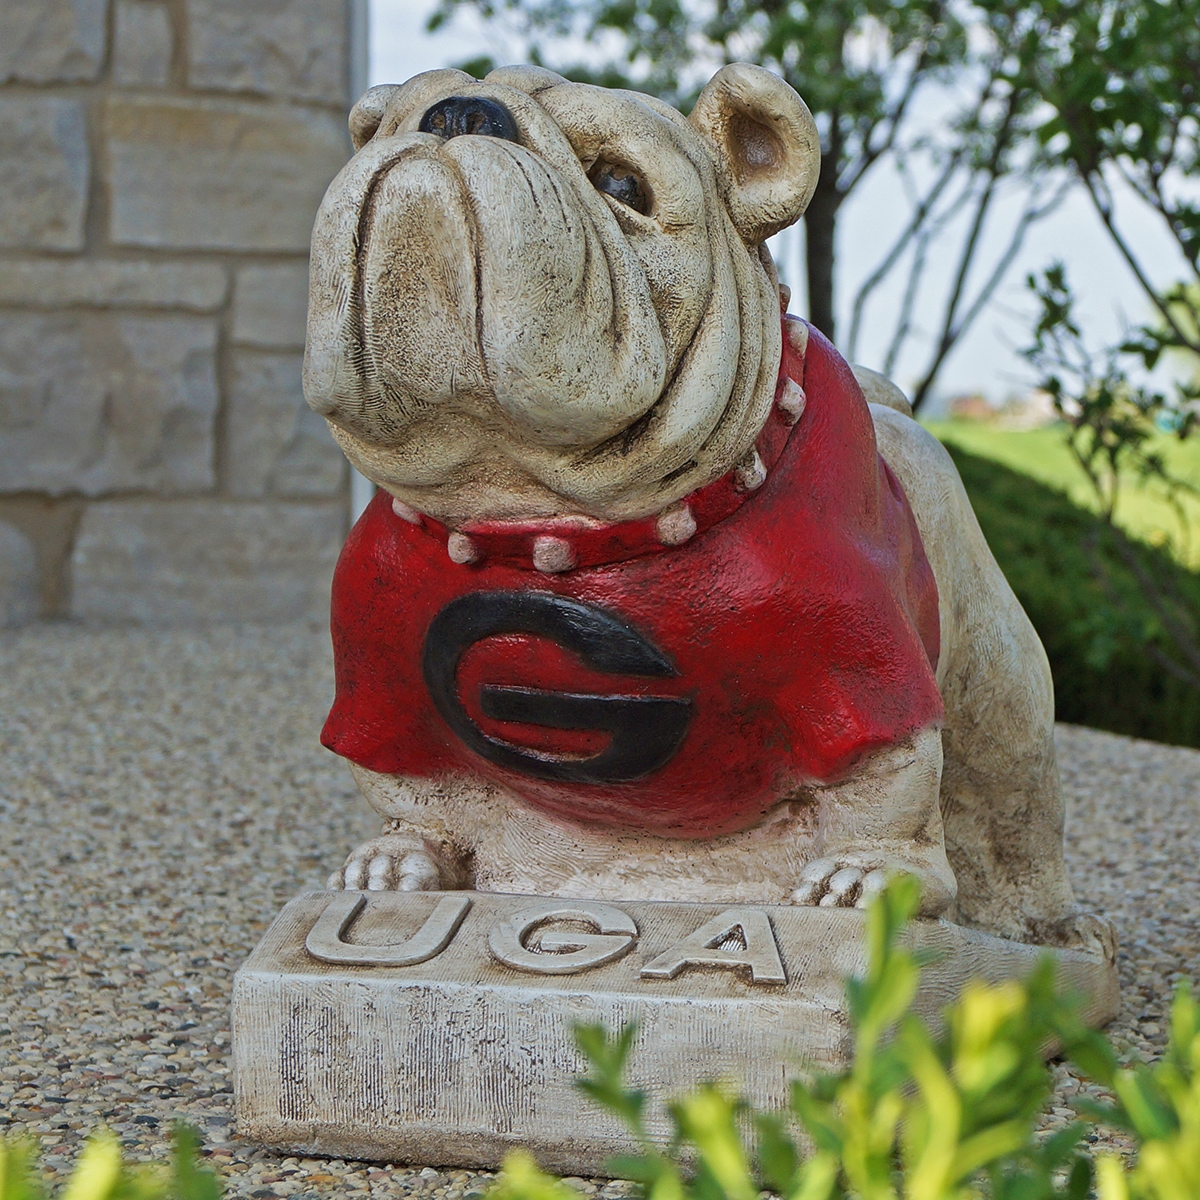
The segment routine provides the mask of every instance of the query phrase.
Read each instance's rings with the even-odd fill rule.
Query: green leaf
[[[1076,1157],[1069,1174],[1066,1191],[1066,1200],[1086,1200],[1092,1191],[1094,1173],[1092,1165],[1089,1159],[1082,1157]]]
[[[738,1105],[713,1085],[704,1085],[690,1096],[669,1107],[680,1133],[697,1148],[702,1168],[708,1172],[720,1195],[732,1200],[757,1200],[758,1190],[752,1175],[735,1117]],[[703,1192],[704,1173],[698,1172],[696,1181]]]
[[[819,1150],[840,1155],[843,1144],[842,1123],[829,1101],[819,1098],[801,1081],[793,1081],[791,1089],[791,1107],[802,1127]]]
[[[1164,1104],[1157,1093],[1153,1077],[1143,1069],[1127,1070],[1118,1071],[1113,1083],[1113,1087],[1129,1119],[1134,1131],[1144,1140],[1161,1140],[1170,1137],[1178,1129],[1178,1121],[1168,1105]]]
[[[624,1087],[624,1073],[637,1033],[636,1023],[627,1024],[611,1037],[603,1024],[580,1024],[573,1026],[573,1035],[577,1046],[592,1067],[592,1075],[574,1079],[574,1085],[602,1107],[611,1112],[624,1122],[637,1137],[643,1138],[643,1114],[646,1102],[645,1092]]]
[[[1200,1004],[1195,1000],[1187,983],[1182,982],[1178,985],[1172,1005],[1168,1057],[1189,1072],[1200,1070]]]
[[[1072,1157],[1084,1136],[1089,1132],[1089,1126],[1079,1122],[1073,1122],[1065,1127],[1052,1133],[1042,1144],[1039,1150],[1039,1160],[1044,1167],[1053,1170],[1062,1166]]]
[[[198,1158],[202,1142],[197,1130],[183,1123],[175,1123],[172,1128],[171,1135],[172,1145],[170,1191],[174,1200],[220,1200],[223,1192],[216,1173],[199,1167]]]
[[[505,1157],[500,1173],[487,1194],[489,1200],[581,1200],[582,1194],[553,1176],[540,1170],[534,1158],[525,1150],[513,1150]]]
[[[758,1136],[757,1147],[757,1163],[764,1182],[774,1191],[781,1194],[787,1193],[793,1187],[800,1162],[800,1156],[794,1141],[786,1131],[782,1119],[774,1114],[757,1114],[752,1120]]]
[[[108,1200],[116,1194],[122,1173],[122,1153],[120,1143],[114,1135],[106,1131],[93,1135],[88,1141],[61,1196],[61,1200]]]
[[[0,1200],[42,1200],[43,1190],[34,1173],[35,1144],[28,1138],[0,1137]]]
[[[1073,1029],[1069,1038],[1064,1036],[1063,1055],[1092,1079],[1110,1088],[1118,1066],[1117,1057],[1107,1039],[1093,1031],[1077,1031]]]
[[[786,1200],[828,1200],[835,1194],[839,1172],[838,1159],[832,1154],[821,1152],[808,1159],[801,1168],[797,1177],[795,1187],[786,1195]]]
[[[1017,1152],[1027,1146],[1031,1135],[1029,1124],[1023,1120],[1013,1120],[986,1129],[961,1142],[955,1152],[949,1174],[950,1180],[955,1183],[968,1178],[980,1169]]]

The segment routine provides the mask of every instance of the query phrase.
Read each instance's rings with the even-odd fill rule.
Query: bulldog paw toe
[[[860,909],[868,907],[873,898],[885,888],[888,880],[888,873],[880,867],[865,873],[862,879],[858,897],[855,902],[855,907]]]
[[[821,859],[808,864],[801,874],[800,882],[792,893],[791,899],[794,904],[803,905],[817,904],[825,892],[827,880],[837,868],[833,860]]]
[[[423,852],[410,852],[396,867],[396,890],[405,891],[418,891],[437,890],[442,886],[439,869],[429,856]]]
[[[827,879],[825,893],[818,902],[821,907],[847,907],[852,905],[857,898],[861,885],[864,873],[862,869],[856,866],[841,866]]]
[[[847,907],[866,908],[874,897],[885,887],[889,876],[888,870],[881,866],[832,858],[813,861],[801,873],[801,881],[792,894],[792,903],[825,907]]]
[[[792,903],[825,907],[848,907],[854,905],[862,891],[864,879],[876,873],[856,864],[828,858],[817,860],[807,865],[801,874],[801,881],[792,894]]]
[[[436,890],[441,887],[440,870],[430,855],[421,849],[414,849],[410,841],[385,836],[365,843],[352,851],[343,867],[331,875],[327,884],[328,890],[373,891],[417,891]]]
[[[956,886],[953,874],[942,856],[932,856],[928,861],[915,854],[912,858],[892,857],[882,858],[876,854],[849,851],[810,862],[801,873],[799,884],[792,893],[792,904],[826,907],[851,907],[865,909],[893,876],[902,874],[914,876],[922,886],[922,897],[919,914],[924,917],[936,917],[942,914],[954,899]]]
[[[357,856],[357,850],[347,860],[343,867],[331,875],[327,885],[330,890],[361,890],[365,889],[366,873],[366,863],[362,858]]]

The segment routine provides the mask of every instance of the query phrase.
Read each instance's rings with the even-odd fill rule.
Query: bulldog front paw
[[[866,908],[872,897],[885,887],[889,871],[880,865],[872,866],[832,857],[815,860],[808,864],[801,873],[800,883],[792,892],[792,902],[799,905],[811,905],[825,907],[851,907]]]
[[[919,853],[911,857],[890,856],[885,858],[864,852],[844,852],[812,861],[802,870],[799,883],[792,893],[792,903],[825,907],[847,907],[866,908],[893,875],[904,874],[915,876],[921,885],[920,916],[930,918],[940,916],[952,904],[957,892],[957,884],[944,854],[935,853],[923,858]]]
[[[408,838],[386,835],[364,842],[351,852],[342,868],[331,875],[326,886],[329,890],[414,891],[439,890],[443,885],[440,871],[432,856]]]
[[[1100,916],[1078,909],[1057,921],[1047,922],[1032,921],[1029,940],[1041,945],[1049,945],[1082,951],[1096,955],[1109,963],[1115,963],[1118,944],[1116,929],[1112,922]]]

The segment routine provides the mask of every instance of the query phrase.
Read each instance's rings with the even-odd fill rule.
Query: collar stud
[[[735,470],[735,486],[744,491],[752,491],[762,486],[767,477],[766,467],[758,451],[754,450]]]
[[[788,377],[777,402],[777,407],[784,418],[790,425],[796,424],[802,415],[806,406],[806,394],[803,388],[794,381]]]
[[[683,544],[697,533],[697,524],[690,507],[685,503],[680,503],[666,510],[657,517],[656,530],[659,541],[666,546],[675,546]]]
[[[532,559],[534,567],[542,573],[554,574],[571,570],[577,563],[576,553],[570,541],[564,538],[546,535],[534,538],[532,550]]]
[[[448,537],[446,547],[448,555],[452,562],[461,565],[467,565],[477,562],[481,557],[479,549],[471,538],[460,532],[455,531],[450,533]]]

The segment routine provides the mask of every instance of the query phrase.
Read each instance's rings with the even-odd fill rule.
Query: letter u
[[[470,898],[459,895],[444,895],[439,899],[432,912],[418,930],[402,942],[384,945],[351,944],[345,940],[350,928],[367,904],[367,896],[361,893],[343,892],[333,897],[308,934],[305,944],[308,953],[320,961],[340,965],[394,967],[414,965],[435,957],[449,945],[471,906]]]

